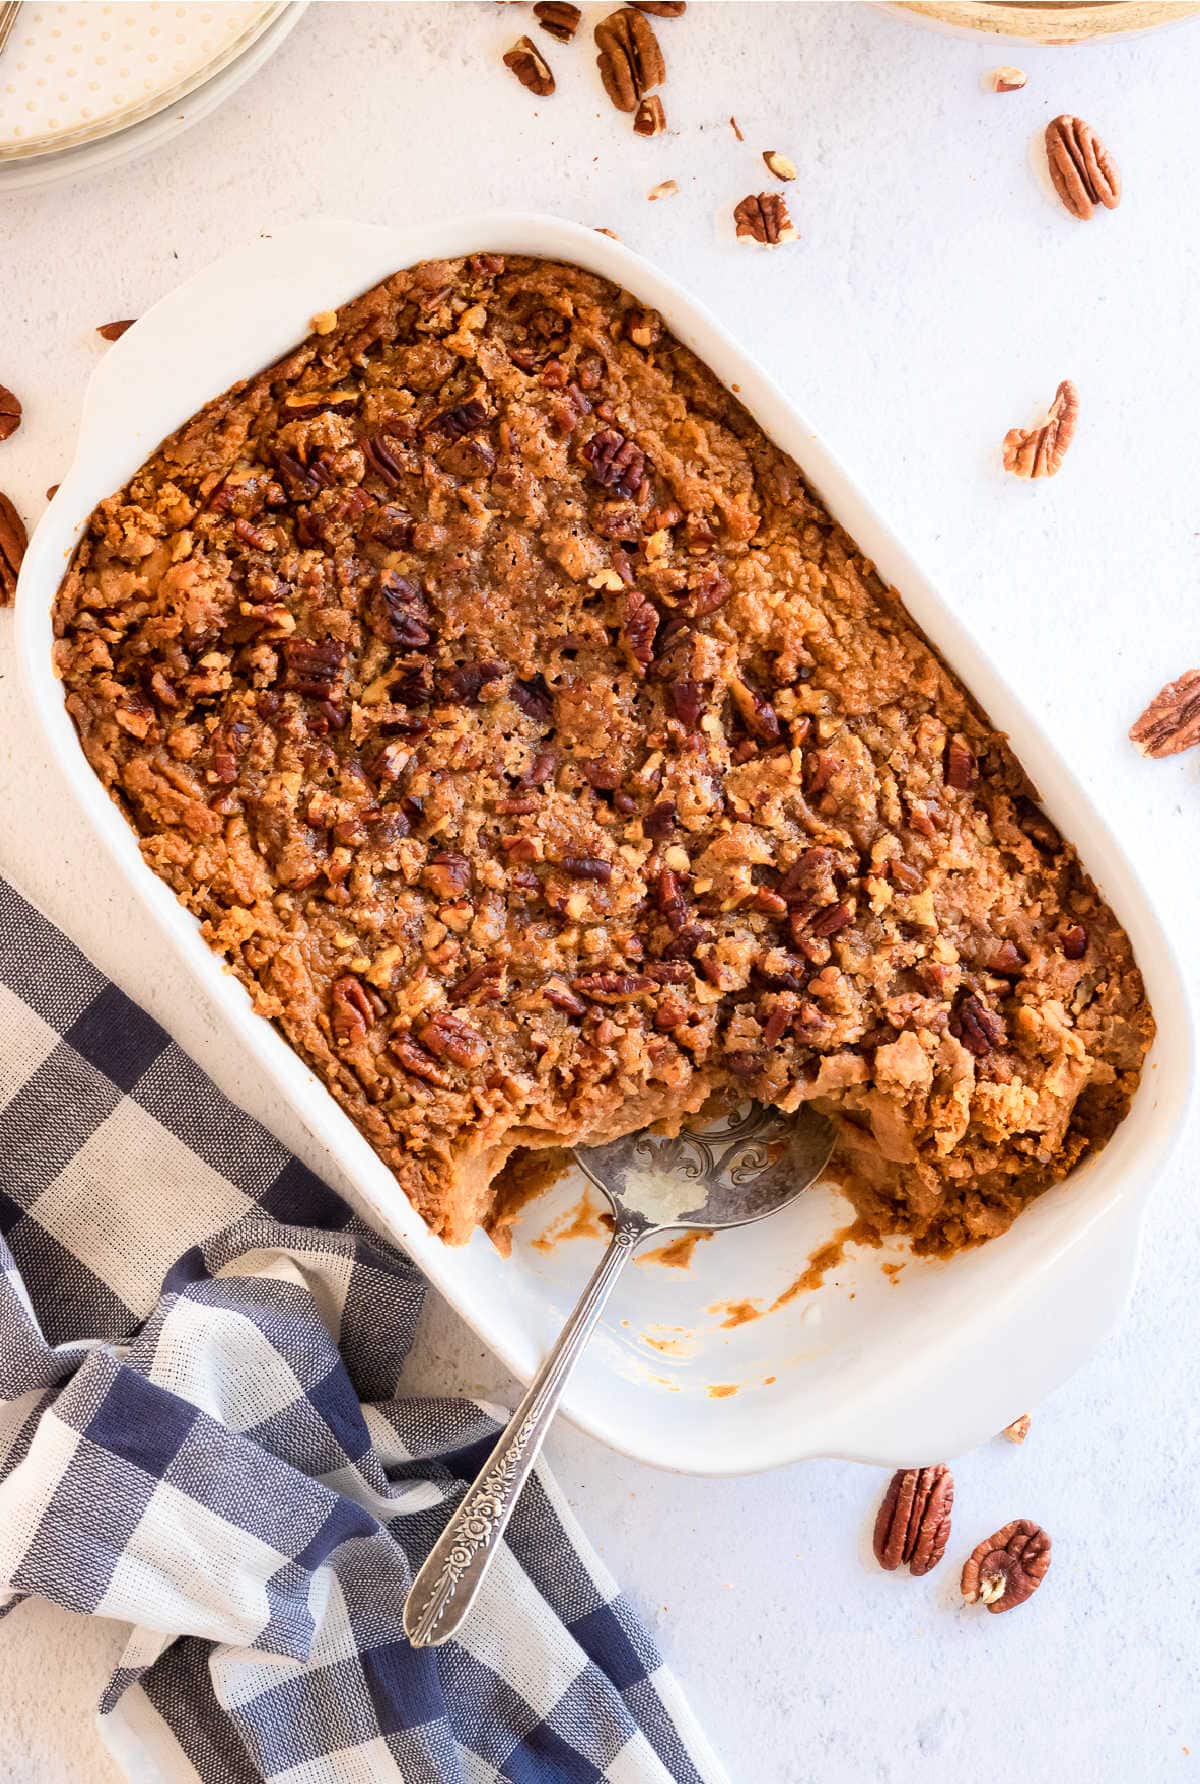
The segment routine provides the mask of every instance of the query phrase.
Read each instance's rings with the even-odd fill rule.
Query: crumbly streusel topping
[[[616,1135],[733,1089],[791,1108],[812,1097],[839,1119],[841,1170],[868,1226],[944,1251],[1002,1230],[1028,1200],[1106,1139],[1126,1110],[1153,1027],[1126,935],[1045,817],[1012,754],[787,459],[702,364],[626,294],[573,266],[486,254],[401,271],[344,310],[335,328],[202,410],[95,512],[57,601],[58,663],[87,756],[138,831],[144,856],[202,921],[205,934],[362,1129],[431,1226],[458,1241],[490,1213],[493,1178],[513,1148]]]

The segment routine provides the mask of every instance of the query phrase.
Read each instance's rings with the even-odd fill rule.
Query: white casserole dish
[[[645,260],[598,232],[543,216],[494,214],[401,230],[330,221],[300,224],[230,255],[157,304],[107,354],[87,389],[76,459],[32,539],[20,577],[17,612],[21,661],[29,698],[71,789],[138,895],[237,1034],[344,1168],[364,1213],[402,1243],[444,1295],[506,1364],[527,1380],[561,1323],[591,1262],[595,1240],[537,1250],[531,1242],[580,1191],[567,1180],[525,1213],[508,1261],[478,1232],[468,1247],[450,1250],[430,1234],[352,1123],[201,939],[196,922],[142,861],[134,834],[85,761],[51,667],[53,597],[91,508],[126,482],[159,442],[213,397],[282,354],[307,332],[312,314],[339,305],[393,271],[422,259],[485,250],[565,258],[618,282],[647,304],[737,392],[768,434],[797,459],[826,501],[1011,741],[1059,823],[1129,931],[1158,1021],[1158,1037],[1131,1113],[1105,1151],[1038,1200],[1004,1237],[949,1262],[915,1261],[889,1277],[879,1251],[849,1257],[819,1288],[758,1319],[728,1326],[718,1302],[774,1300],[849,1213],[833,1194],[819,1189],[771,1222],[701,1244],[686,1271],[652,1264],[629,1271],[568,1390],[567,1413],[597,1437],[648,1463],[699,1473],[733,1475],[825,1453],[895,1465],[925,1462],[972,1448],[1042,1397],[1093,1351],[1118,1318],[1134,1276],[1141,1213],[1182,1122],[1194,1065],[1191,1021],[1178,967],[1134,870],[1111,832],[1014,693],[999,678],[924,575],[774,384],[703,308]]]

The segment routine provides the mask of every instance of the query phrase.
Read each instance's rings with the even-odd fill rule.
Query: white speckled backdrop
[[[1200,661],[1200,209],[1195,200],[1200,23],[1104,48],[1030,50],[941,36],[867,5],[699,4],[662,27],[669,134],[639,142],[602,96],[586,28],[571,48],[544,42],[559,92],[538,102],[500,66],[500,55],[531,22],[525,7],[314,5],[275,59],[224,108],[146,162],[69,187],[6,199],[0,218],[0,378],[25,400],[26,424],[0,451],[0,482],[32,523],[64,466],[100,322],[135,314],[185,274],[258,231],[320,212],[382,221],[500,203],[547,209],[610,228],[700,291],[790,389],[1027,696],[1140,858],[1188,964],[1200,970],[1200,753],[1154,766],[1125,743],[1125,727],[1164,679]],[[552,1458],[585,1523],[646,1614],[736,1777],[748,1784],[1060,1781],[1139,1784],[1187,1778],[1200,1760],[1197,1594],[1200,1237],[1193,1169],[1196,1124],[1148,1220],[1140,1287],[1121,1335],[1036,1415],[1024,1450],[998,1442],[957,1463],[958,1501],[948,1562],[924,1582],[875,1571],[867,1544],[882,1477],[835,1462],[729,1483],[667,1478],[617,1458],[565,1427],[551,1441]],[[33,741],[13,678],[9,623],[0,618],[0,860],[222,1083],[321,1168],[323,1161],[246,1060],[234,1052],[95,850]],[[113,1775],[90,1728],[91,1705],[120,1633],[29,1605],[0,1625],[0,1779],[22,1784],[104,1784]],[[958,1607],[957,1569],[974,1540],[1022,1514],[1044,1522],[1056,1542],[1049,1582],[1019,1614],[996,1619]],[[1037,152],[1042,125],[1063,110],[1085,116],[1110,144],[1126,182],[1122,208],[1080,225],[1056,205]],[[1081,430],[1060,477],[1033,488],[1002,475],[998,447],[1007,427],[1030,422],[1064,375],[1081,388]],[[773,146],[799,164],[788,196],[802,240],[772,255],[731,244],[726,218],[736,199],[768,185],[758,151]],[[420,1380],[504,1396],[511,1387],[448,1312],[430,1307]],[[985,92],[985,70],[1013,60],[1030,73],[1022,93]],[[644,194],[670,176],[680,193],[651,205]]]

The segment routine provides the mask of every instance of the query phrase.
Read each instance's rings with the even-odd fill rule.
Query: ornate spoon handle
[[[536,1460],[570,1374],[618,1278],[638,1241],[653,1229],[642,1217],[623,1212],[609,1245],[562,1332],[480,1472],[421,1568],[405,1603],[402,1625],[413,1647],[437,1646],[451,1638],[467,1618],[525,1481]]]

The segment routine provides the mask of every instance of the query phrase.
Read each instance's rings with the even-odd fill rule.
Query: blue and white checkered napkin
[[[102,1703],[102,1732],[134,1779],[239,1784],[270,1778],[293,1784],[584,1784],[719,1780],[724,1776],[656,1650],[588,1546],[545,1471],[528,1484],[464,1640],[436,1650],[413,1651],[401,1634],[401,1607],[414,1574],[495,1438],[496,1414],[467,1400],[394,1397],[425,1290],[415,1269],[249,1117],[229,1104],[163,1031],[0,879],[0,1607],[37,1593],[75,1611],[128,1620],[135,1628]]]

